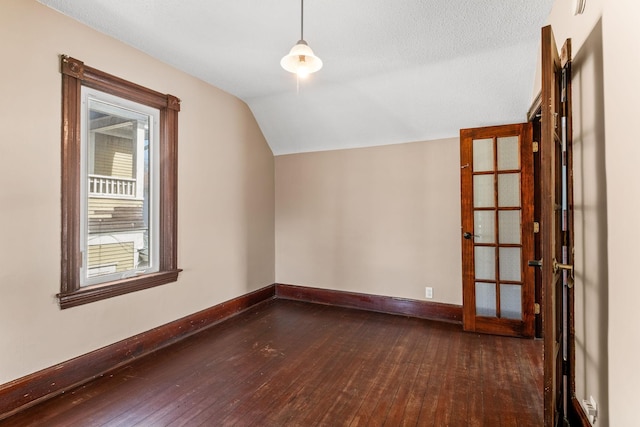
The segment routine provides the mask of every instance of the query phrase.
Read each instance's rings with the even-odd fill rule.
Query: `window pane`
[[[498,170],[512,170],[520,168],[519,153],[519,136],[512,136],[510,137],[502,137],[497,139],[498,163]]]
[[[522,318],[521,289],[521,285],[501,284],[500,287],[500,297],[501,305],[500,312],[502,318],[521,320]]]
[[[484,171],[494,171],[493,138],[488,139],[483,139],[473,140],[473,172]]]
[[[495,243],[495,211],[476,211],[474,213],[474,225],[475,243]]]
[[[517,173],[498,174],[498,206],[503,207],[520,207],[520,174]]]
[[[507,281],[521,281],[521,248],[509,248],[501,247],[499,250],[499,263],[500,279]]]
[[[157,270],[152,257],[154,238],[151,227],[153,207],[150,190],[154,180],[150,173],[151,138],[155,117],[151,114],[135,109],[136,104],[124,107],[104,100],[96,90],[87,96],[86,131],[85,155],[86,187],[83,215],[84,232],[82,241],[84,264],[82,286],[130,277]]]
[[[502,244],[521,244],[521,213],[518,209],[517,211],[500,211],[498,215],[499,229],[499,242]]]
[[[495,248],[491,247],[475,246],[474,251],[475,279],[483,280],[495,280]]]
[[[494,174],[490,175],[475,175],[473,178],[473,183],[474,207],[494,207],[495,203],[494,194]]]
[[[476,300],[476,315],[481,316],[496,317],[496,285],[493,283],[489,283],[475,282]]]

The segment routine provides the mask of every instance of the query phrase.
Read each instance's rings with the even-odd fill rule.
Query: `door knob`
[[[554,273],[557,273],[558,270],[568,270],[573,278],[574,270],[574,269],[573,265],[567,264],[559,263],[554,258],[553,270],[554,268]]]
[[[559,263],[554,259],[553,269],[555,274],[560,270],[564,270],[568,271],[568,275],[566,278],[566,283],[569,288],[572,288],[574,284],[575,277],[574,276],[574,266],[570,264],[567,264]]]
[[[479,235],[473,234],[469,232],[464,232],[463,235],[464,238],[468,240],[472,238],[473,237],[480,237]]]

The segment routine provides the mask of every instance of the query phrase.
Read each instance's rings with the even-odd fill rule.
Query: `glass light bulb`
[[[310,74],[309,71],[308,66],[307,68],[306,64],[302,64],[297,68],[296,73],[300,78],[305,78]]]

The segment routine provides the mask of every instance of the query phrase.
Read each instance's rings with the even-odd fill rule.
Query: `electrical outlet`
[[[430,299],[434,298],[433,297],[433,288],[431,287],[425,287],[425,298]]]
[[[589,400],[585,399],[582,400],[583,407],[590,422],[592,426],[596,424],[598,413],[597,402],[592,395]]]

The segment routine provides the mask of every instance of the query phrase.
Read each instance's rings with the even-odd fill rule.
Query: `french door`
[[[534,272],[526,266],[534,253],[532,124],[528,123],[519,124],[460,130],[461,160],[462,227],[461,231],[463,271],[463,325],[465,330],[512,336],[532,337],[534,333],[535,308],[534,303]]]

